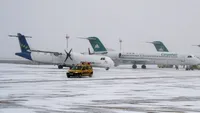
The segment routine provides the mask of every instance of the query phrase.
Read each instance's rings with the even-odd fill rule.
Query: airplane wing
[[[57,55],[62,55],[64,53],[57,52],[47,51],[35,50],[28,50],[31,52],[38,52],[47,53],[51,53]]]

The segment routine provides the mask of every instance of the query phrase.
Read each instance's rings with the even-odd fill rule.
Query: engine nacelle
[[[122,54],[120,52],[118,57],[121,58]]]

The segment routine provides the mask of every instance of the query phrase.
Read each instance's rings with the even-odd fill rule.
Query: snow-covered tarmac
[[[123,66],[105,71],[105,69],[95,68],[93,78],[66,78],[66,69],[59,70],[56,66],[34,65],[0,64],[0,113],[148,113],[165,113],[169,112],[174,113],[200,113],[200,71],[197,70],[193,71],[186,71],[183,69],[178,70],[172,69],[160,69],[153,67],[146,69],[147,70],[139,69],[133,70],[131,67]]]

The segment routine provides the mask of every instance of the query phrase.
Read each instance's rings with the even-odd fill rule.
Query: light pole
[[[66,36],[66,46],[68,52],[68,41],[69,37],[67,33]]]
[[[119,39],[120,47],[120,53],[122,49],[122,41],[123,40]]]

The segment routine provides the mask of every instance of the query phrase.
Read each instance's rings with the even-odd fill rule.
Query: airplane
[[[156,65],[154,64],[161,65],[187,65],[186,70],[192,70],[192,65],[195,65],[200,64],[200,60],[193,55],[189,54],[181,54],[169,52],[165,52],[149,53],[151,54],[145,53],[140,53],[128,52],[124,53],[118,52],[108,51],[97,37],[90,37],[81,39],[88,39],[91,45],[95,52],[90,54],[103,54],[112,58],[112,59],[115,63],[115,67],[116,66],[123,64],[132,64],[132,68],[135,69],[137,68],[137,64],[142,64],[141,68],[144,69],[146,69],[146,64],[151,64]]]
[[[151,42],[146,42],[148,43],[152,43],[154,45],[158,52],[160,52],[163,50],[165,52],[169,52],[167,48],[163,43],[164,42],[158,41],[155,41]],[[162,67],[166,68],[164,67],[168,68],[172,68],[174,66],[172,65],[163,65],[161,66],[160,67],[164,68]],[[196,69],[200,69],[200,66],[198,65],[194,65],[193,68]],[[200,59],[200,54],[193,54],[199,59]],[[200,45],[193,45],[191,46],[196,46],[200,47]],[[182,66],[185,67],[185,65]],[[165,49],[160,49],[163,48]],[[159,50],[160,50],[161,51],[159,51]]]
[[[48,51],[35,50],[30,47],[26,40],[26,38],[33,38],[29,36],[25,36],[19,33],[16,35],[9,35],[9,37],[16,37],[18,38],[21,51],[14,54],[16,55],[29,60],[32,61],[45,64],[58,65],[58,68],[61,69],[64,67],[68,67],[84,62],[90,62],[93,67],[97,67],[106,68],[106,70],[107,70],[115,65],[114,64],[113,60],[109,57],[101,55],[84,55],[79,53],[73,52],[72,53],[72,48],[68,53],[65,49],[65,53]]]

